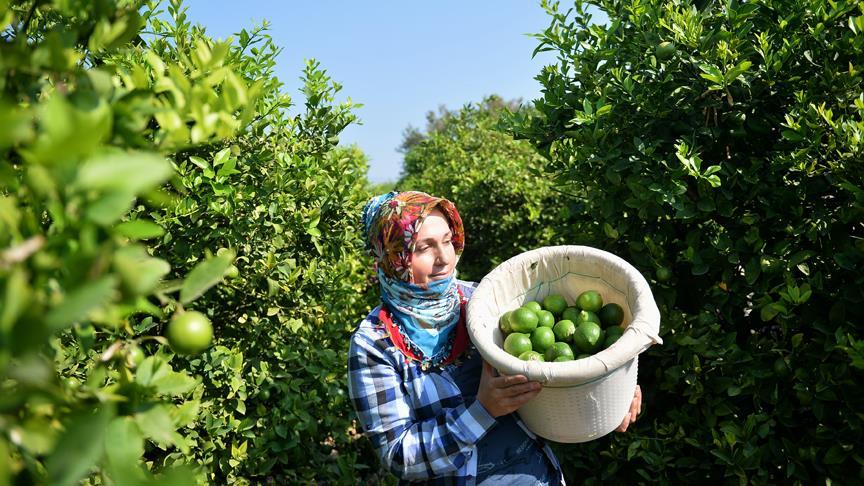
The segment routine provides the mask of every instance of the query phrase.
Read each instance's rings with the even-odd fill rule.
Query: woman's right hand
[[[536,396],[542,390],[542,386],[537,382],[529,382],[527,377],[523,375],[498,375],[494,368],[484,360],[477,398],[487,411],[494,417],[502,416],[513,412]]]

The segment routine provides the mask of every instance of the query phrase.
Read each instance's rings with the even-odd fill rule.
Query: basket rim
[[[588,384],[602,379],[630,361],[654,343],[663,343],[658,335],[659,327],[659,312],[646,280],[635,268],[623,259],[607,251],[580,245],[560,245],[533,249],[512,257],[499,265],[481,280],[468,304],[468,331],[472,341],[485,360],[504,373],[527,375],[531,381],[538,381],[551,388],[569,388]],[[532,278],[536,278],[538,263],[544,262],[542,269],[548,271],[551,264],[546,263],[567,255],[567,261],[576,258],[570,265],[578,261],[587,259],[606,268],[607,272],[621,272],[629,286],[623,294],[633,297],[636,306],[632,313],[632,319],[621,338],[611,347],[591,356],[593,360],[586,358],[564,362],[534,362],[522,361],[501,349],[488,338],[497,328],[497,317],[492,324],[489,309],[498,306],[499,299],[510,300],[515,296],[524,296],[534,287]],[[574,273],[590,278],[599,278],[610,288],[620,291],[617,287],[605,281],[599,271],[594,274],[579,272]],[[508,278],[523,285],[514,292]],[[482,299],[488,299],[495,304],[481,304]]]

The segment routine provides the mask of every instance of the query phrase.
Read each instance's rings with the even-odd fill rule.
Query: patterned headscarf
[[[394,192],[371,198],[363,210],[364,241],[368,252],[373,256],[380,285],[382,301],[392,313],[395,322],[414,353],[422,357],[424,367],[433,366],[449,357],[454,337],[454,331],[459,319],[461,302],[456,285],[455,273],[447,278],[420,285],[414,284],[411,262],[417,236],[425,219],[434,209],[438,209],[447,217],[452,233],[451,241],[458,259],[464,248],[464,232],[461,219],[454,205],[446,199],[434,197],[422,192]]]

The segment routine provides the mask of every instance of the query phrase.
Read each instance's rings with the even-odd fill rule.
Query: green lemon
[[[655,49],[655,53],[658,59],[663,60],[668,60],[675,54],[676,50],[674,43],[668,41],[664,41],[657,45]]]
[[[527,361],[545,361],[544,355],[536,351],[527,351],[523,353],[518,356],[520,360]]]
[[[563,296],[556,294],[552,294],[544,298],[543,303],[543,307],[547,310],[551,312],[556,316],[560,316],[564,311],[567,307],[567,303]]]
[[[582,322],[590,321],[599,324],[601,323],[601,319],[597,313],[589,311],[583,310],[579,312],[574,323],[578,325]]]
[[[598,346],[603,343],[600,340],[602,332],[600,325],[591,321],[584,321],[577,326],[576,330],[572,337],[574,343],[579,350],[583,353],[593,353]]]
[[[513,332],[526,333],[530,333],[537,327],[539,319],[536,312],[525,307],[518,308],[511,314],[510,319],[511,328]]]
[[[556,340],[562,342],[568,342],[572,341],[572,337],[576,330],[576,325],[572,321],[566,320],[562,320],[555,324],[553,330]]]
[[[231,279],[237,278],[239,275],[239,269],[234,265],[230,265],[226,271],[225,272],[225,277]]]
[[[601,308],[598,314],[601,324],[608,327],[611,326],[620,326],[624,318],[624,312],[622,307],[615,303],[608,303]]]
[[[128,347],[126,353],[126,365],[131,369],[137,368],[143,361],[146,357],[144,353],[138,345],[133,345]]]
[[[542,310],[537,313],[538,317],[538,327],[548,327],[550,328],[554,326],[555,322],[555,317],[552,312],[546,310]]]
[[[574,356],[570,346],[565,343],[561,342],[556,342],[553,346],[548,349],[545,354],[546,361],[557,361],[572,360]],[[567,358],[562,360],[561,358]]]
[[[608,327],[605,331],[606,335],[603,344],[603,350],[609,347],[613,344],[623,335],[624,329],[618,326]]]
[[[578,316],[581,311],[577,306],[573,306],[565,309],[562,314],[561,320],[569,320],[573,322],[577,322]]]
[[[513,312],[514,311],[506,311],[499,319],[499,330],[505,335],[509,335],[512,331],[512,326],[511,328],[510,318]]]
[[[598,291],[590,290],[580,294],[576,301],[577,306],[583,310],[594,312],[598,312],[603,307],[603,300]]]
[[[671,270],[667,267],[660,267],[656,269],[656,277],[659,282],[667,282],[672,278],[673,274]]]
[[[525,303],[522,305],[523,308],[527,308],[535,312],[535,313],[540,311],[543,310],[541,304],[538,302],[534,301],[530,301]]]
[[[213,330],[211,322],[204,314],[196,311],[186,311],[175,315],[171,322],[169,323],[166,336],[171,347],[177,354],[198,354],[206,350],[210,346],[213,336]]]
[[[532,349],[537,351],[543,353],[555,343],[556,337],[552,328],[543,326],[545,327],[538,327],[533,331],[531,335]]]
[[[504,342],[504,350],[511,355],[518,357],[524,352],[532,350],[532,346],[531,341],[528,335],[520,332],[514,332],[507,336]]]

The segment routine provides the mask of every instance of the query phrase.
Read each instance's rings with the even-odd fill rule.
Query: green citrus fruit
[[[664,41],[656,46],[655,51],[657,58],[661,60],[666,60],[670,58],[674,55],[676,51],[676,47],[673,43],[668,41]]]
[[[225,277],[228,278],[233,279],[238,277],[239,275],[239,269],[234,265],[230,265],[226,271],[225,272]]]
[[[584,353],[592,353],[603,343],[600,341],[602,328],[597,323],[589,321],[584,321],[577,326],[576,330],[572,337],[574,343],[579,350]]]
[[[512,330],[510,319],[511,315],[512,315],[513,311],[506,311],[499,319],[499,330],[505,335],[511,334]]]
[[[601,320],[598,314],[594,312],[584,310],[579,312],[576,319],[574,323],[578,325],[582,322],[588,321],[593,322],[600,324]]]
[[[532,349],[537,351],[543,353],[555,343],[556,337],[553,331],[553,328],[542,326],[544,327],[538,327],[533,331],[531,335]]]
[[[564,357],[568,360],[573,360],[573,353],[570,347],[566,343],[560,342],[555,342],[553,346],[548,349],[545,354],[546,361],[564,361],[558,358]]]
[[[572,337],[576,330],[576,325],[572,321],[566,320],[562,320],[555,324],[553,330],[556,340],[562,342],[568,342],[572,341]]]
[[[514,332],[507,336],[504,342],[504,350],[508,353],[514,356],[519,356],[524,352],[532,350],[532,346],[531,341],[528,335],[520,332]]]
[[[608,327],[611,326],[620,326],[624,318],[624,312],[622,307],[615,303],[608,303],[602,307],[598,314],[601,324]]]
[[[135,368],[141,364],[146,357],[143,351],[137,346],[133,345],[127,349],[126,356],[126,363],[129,368]]]
[[[510,319],[511,328],[513,332],[526,333],[530,333],[537,327],[539,319],[536,312],[525,307],[518,308],[511,314]]]
[[[545,361],[543,354],[533,350],[531,351],[527,351],[523,353],[518,356],[520,360],[527,361]]]
[[[555,294],[552,294],[543,299],[543,307],[547,310],[551,312],[556,316],[560,316],[567,307],[567,303],[563,296]]]
[[[578,307],[574,306],[573,307],[569,307],[565,309],[561,316],[561,320],[569,320],[575,323],[578,318],[578,316],[581,311]]]
[[[269,389],[264,389],[257,394],[260,399],[265,401],[269,399],[271,395]]]
[[[171,322],[169,323],[166,336],[171,347],[177,354],[198,354],[209,348],[213,337],[213,330],[211,322],[204,314],[196,311],[186,311],[175,315]]]
[[[665,267],[660,267],[656,269],[656,277],[659,282],[665,282],[669,281],[672,277],[672,272],[669,268]]]
[[[552,312],[546,310],[542,310],[537,313],[538,317],[538,327],[548,327],[550,328],[554,326],[555,322],[555,317]]]
[[[577,306],[583,310],[594,312],[598,312],[603,307],[603,300],[598,291],[590,290],[582,293],[577,299]]]
[[[614,326],[608,328],[605,330],[606,334],[603,345],[604,349],[609,347],[613,344],[623,335],[624,329],[618,326]]]
[[[535,312],[535,313],[540,311],[543,310],[541,304],[538,302],[534,301],[530,301],[525,303],[522,305],[523,308],[527,308]]]

